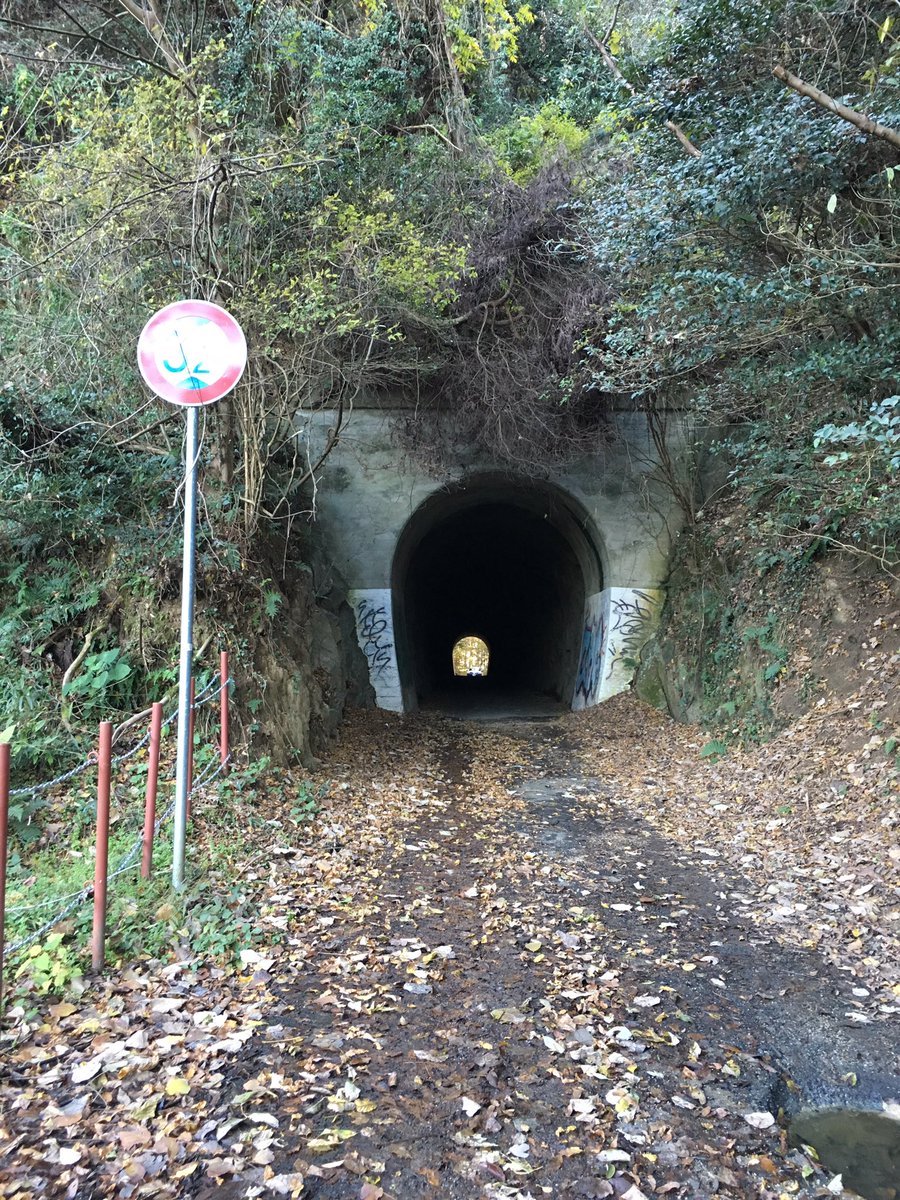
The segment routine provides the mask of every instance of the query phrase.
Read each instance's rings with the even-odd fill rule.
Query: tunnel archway
[[[586,598],[603,588],[599,541],[588,516],[575,499],[554,485],[493,474],[473,477],[430,496],[411,517],[398,542],[394,558],[392,584],[395,640],[405,709],[410,710],[423,705],[466,708],[467,701],[513,703],[544,700],[571,703],[581,647]],[[480,637],[491,649],[488,675],[455,675],[451,651],[462,637]]]

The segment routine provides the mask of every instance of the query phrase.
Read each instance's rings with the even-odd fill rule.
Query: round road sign
[[[240,379],[247,362],[246,340],[240,326],[226,310],[210,302],[195,300],[184,300],[170,304],[153,315],[144,327],[138,343],[138,365],[143,379],[158,396],[172,403],[188,406],[197,406],[212,403],[228,393]]]

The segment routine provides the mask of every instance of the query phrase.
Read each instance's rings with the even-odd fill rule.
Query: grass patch
[[[258,935],[259,887],[243,877],[248,863],[262,858],[272,833],[270,820],[262,816],[262,805],[270,809],[272,793],[285,794],[282,780],[276,789],[266,777],[268,762],[260,762],[215,781],[195,802],[194,819],[189,823],[185,889],[177,893],[171,889],[172,833],[171,817],[155,837],[152,878],[141,879],[139,851],[122,875],[111,877],[142,836],[145,767],[134,767],[115,785],[112,806],[106,957],[111,969],[131,961],[180,958],[213,959],[232,966],[240,950],[251,946]],[[56,914],[93,884],[96,800],[88,782],[69,794],[47,804],[41,829],[32,826],[30,839],[17,839],[10,861],[6,912],[7,946],[32,937]],[[27,1003],[29,997],[79,990],[89,966],[93,902],[89,896],[31,945],[10,955],[10,973],[18,999]],[[291,800],[284,798],[287,822],[311,832],[318,813],[318,796],[307,784],[291,782]],[[171,799],[171,783],[160,789],[158,812],[164,811]]]

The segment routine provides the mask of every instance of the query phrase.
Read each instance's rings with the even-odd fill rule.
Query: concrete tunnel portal
[[[637,667],[662,615],[671,544],[683,517],[672,495],[655,477],[655,449],[642,413],[615,412],[616,437],[600,452],[566,466],[550,481],[502,469],[473,453],[462,455],[458,476],[398,454],[398,439],[412,415],[412,404],[377,401],[355,407],[352,427],[332,445],[333,414],[325,410],[311,415],[307,434],[311,451],[333,445],[313,502],[317,541],[346,594],[374,703],[385,712],[410,713],[422,704],[439,703],[441,691],[487,695],[504,688],[523,698],[530,692],[576,710],[592,707],[631,687]],[[461,637],[483,638],[488,650],[489,674],[472,679],[453,675],[453,646]],[[415,407],[415,417],[429,428],[436,414]]]
[[[407,709],[432,706],[457,710],[483,705],[512,706],[573,703],[582,648],[586,599],[603,587],[600,553],[588,517],[573,498],[552,484],[488,476],[433,493],[412,515],[397,544],[393,567],[392,594],[398,670]],[[490,650],[487,675],[454,674],[454,648],[462,638],[481,638]]]

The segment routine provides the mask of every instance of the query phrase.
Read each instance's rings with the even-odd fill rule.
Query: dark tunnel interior
[[[433,522],[412,549],[401,577],[396,582],[405,631],[401,656],[418,704],[463,707],[468,699],[544,697],[568,703],[572,693],[581,638],[586,584],[580,561],[568,538],[549,518],[543,507],[490,499],[461,508]],[[457,677],[453,675],[452,650],[460,636],[482,637],[490,649],[490,667],[486,678]]]

